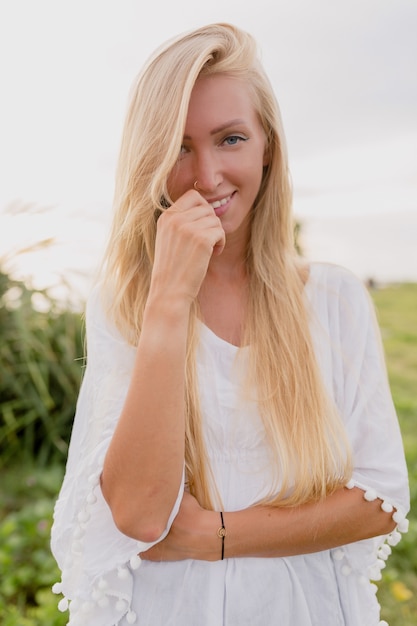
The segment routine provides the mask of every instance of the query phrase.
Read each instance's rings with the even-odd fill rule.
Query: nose
[[[207,150],[203,153],[199,153],[196,157],[194,171],[194,180],[198,180],[198,189],[203,192],[208,193],[213,193],[223,181],[223,177],[220,159],[215,155],[213,150]]]

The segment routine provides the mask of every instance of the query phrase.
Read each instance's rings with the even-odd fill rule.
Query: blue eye
[[[248,138],[237,135],[232,135],[225,138],[224,143],[231,146],[237,145],[240,141],[247,141],[247,139]]]

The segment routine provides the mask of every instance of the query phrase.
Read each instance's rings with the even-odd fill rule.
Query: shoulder
[[[309,277],[306,284],[306,291],[312,293],[327,294],[328,297],[339,298],[361,298],[369,299],[368,291],[363,281],[351,271],[341,266],[329,263],[311,263],[309,266]]]
[[[312,283],[314,287],[321,286],[337,289],[356,289],[360,291],[366,290],[365,286],[362,280],[352,272],[346,268],[332,263],[317,262],[309,263],[309,277],[306,285]]]
[[[112,295],[103,282],[97,282],[92,287],[86,301],[85,313],[87,336],[90,337],[98,333],[102,335],[122,343],[127,343],[121,334],[116,325],[109,315],[110,306]]]
[[[374,307],[367,288],[363,281],[348,269],[340,266],[328,263],[311,263],[310,267],[309,278],[306,284],[306,294],[307,300],[312,308],[322,313],[326,311],[329,316],[347,320],[351,322],[355,319],[359,322],[374,315]]]
[[[108,323],[107,317],[105,311],[105,302],[102,283],[94,283],[87,297],[85,308],[85,315],[87,328],[90,326],[102,326]]]

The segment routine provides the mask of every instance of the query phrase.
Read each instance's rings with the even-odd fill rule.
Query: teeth
[[[227,197],[219,201],[216,201],[212,203],[210,203],[214,210],[224,205],[229,201],[230,197],[230,196]]]

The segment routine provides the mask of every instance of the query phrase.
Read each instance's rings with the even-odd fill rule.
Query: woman
[[[389,553],[407,527],[408,484],[400,434],[387,383],[380,342],[368,296],[360,281],[338,267],[301,262],[294,248],[290,188],[284,136],[272,89],[257,59],[253,38],[234,27],[218,23],[184,35],[159,50],[144,68],[133,91],[125,125],[117,174],[114,217],[102,280],[93,291],[87,306],[87,366],[78,404],[64,483],[56,507],[51,546],[62,571],[62,582],[53,590],[66,594],[59,607],[65,611],[70,600],[70,625],[235,626],[374,626],[381,625],[374,584]]]

